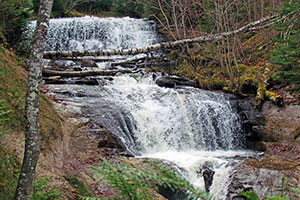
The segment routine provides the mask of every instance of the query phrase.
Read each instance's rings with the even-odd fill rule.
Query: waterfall
[[[119,18],[103,18],[87,16],[83,17],[71,18],[51,19],[50,21],[45,50],[48,51],[84,50],[98,50],[131,49],[148,46],[159,42],[159,38],[155,32],[155,24],[151,21],[143,19],[135,19],[127,17]],[[28,31],[24,34],[27,39],[30,38],[36,25],[36,21],[32,21],[28,27]]]
[[[219,92],[212,92],[190,87],[178,87],[174,89],[158,87],[155,83],[155,79],[159,74],[141,72],[141,74],[119,75],[99,86],[75,85],[49,85],[52,91],[57,94],[55,98],[61,98],[67,106],[71,106],[76,110],[82,112],[120,138],[130,152],[139,157],[149,157],[169,161],[181,169],[180,173],[197,188],[204,189],[204,183],[200,172],[203,166],[208,166],[215,171],[214,180],[210,193],[214,199],[226,199],[227,190],[231,172],[239,161],[238,157],[243,157],[252,153],[242,150],[245,141],[240,120],[235,108],[232,96]],[[46,50],[56,50],[123,49],[143,47],[156,43],[160,40],[156,33],[154,24],[146,20],[126,18],[108,18],[85,17],[81,18],[51,19],[47,41]]]
[[[204,165],[208,165],[215,171],[214,182],[211,188],[211,195],[216,199],[225,199],[226,192],[229,181],[229,177],[236,164],[241,162],[233,158],[249,155],[249,152],[241,150],[245,141],[239,117],[234,109],[233,102],[230,96],[223,93],[212,92],[189,87],[185,87],[174,89],[166,88],[162,88],[156,85],[150,74],[138,81],[134,78],[129,76],[124,76],[116,77],[113,82],[98,90],[102,97],[86,103],[93,106],[91,110],[98,110],[93,112],[92,118],[105,125],[107,129],[119,135],[127,146],[130,151],[141,157],[157,158],[175,163],[180,169],[186,169],[181,173],[184,177],[197,187],[203,189],[204,185],[203,178],[198,173]]]

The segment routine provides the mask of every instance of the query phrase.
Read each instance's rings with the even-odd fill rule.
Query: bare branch
[[[216,34],[210,34],[203,36],[193,38],[189,39],[185,39],[169,42],[165,42],[157,44],[152,45],[147,47],[134,49],[114,50],[94,50],[72,51],[46,51],[44,54],[44,58],[54,58],[67,57],[90,56],[100,56],[123,55],[133,55],[155,51],[163,49],[169,49],[177,47],[183,45],[195,43],[201,43],[213,41],[217,41],[226,37],[229,37],[240,33],[247,32],[259,29],[254,27],[275,19],[279,17],[279,15],[272,15],[248,24],[238,29],[232,31],[224,32]],[[265,26],[260,26],[263,27]]]

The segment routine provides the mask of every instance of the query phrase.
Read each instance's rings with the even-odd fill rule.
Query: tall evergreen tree
[[[296,1],[290,1],[284,1],[282,8],[279,10],[277,10],[280,14],[284,16],[283,20],[276,22],[276,29],[281,32],[280,36],[275,39],[277,43],[276,48],[272,51],[273,57],[273,63],[279,65],[279,70],[275,78],[279,81],[284,84],[289,84],[293,86],[292,90],[296,91],[300,91],[300,2]]]

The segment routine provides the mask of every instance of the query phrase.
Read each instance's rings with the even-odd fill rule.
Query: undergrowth
[[[265,200],[291,200],[289,196],[293,196],[294,198],[292,199],[300,199],[300,188],[289,188],[288,191],[282,192],[282,194],[278,195],[269,195],[263,198]],[[260,200],[259,196],[254,192],[252,191],[248,191],[250,192],[241,192],[241,194],[247,198],[249,200]],[[288,193],[290,194],[287,194]]]
[[[20,153],[16,153],[11,147],[18,149],[21,149],[21,144],[16,144],[8,138],[13,135],[17,135],[22,138],[25,127],[25,99],[27,79],[27,73],[25,69],[21,67],[22,65],[21,58],[19,58],[12,52],[6,49],[0,45],[0,131],[0,200],[12,199],[17,182],[21,163],[21,157]],[[51,143],[55,138],[62,137],[61,124],[62,120],[53,108],[51,101],[43,94],[41,92],[40,101],[41,144],[45,149],[46,152],[50,147]]]
[[[49,179],[45,177],[43,177],[39,179],[33,184],[33,192],[31,196],[30,195],[30,200],[63,200],[58,197],[63,193],[60,189],[56,188],[56,189],[51,188],[51,185]]]
[[[5,101],[6,100],[2,99],[0,101],[0,200],[3,200],[12,199],[15,187],[16,187],[18,176],[18,168],[20,164],[17,159],[16,159],[5,145],[5,139],[7,133],[8,135],[8,132],[5,127],[5,123],[6,123],[11,120],[7,116],[7,115],[12,112],[6,108],[7,107],[3,105]]]
[[[151,189],[152,189],[159,193],[159,187],[167,188],[174,192],[182,192],[186,198],[184,199],[209,199],[205,192],[198,191],[189,183],[176,173],[172,169],[161,163],[155,162],[147,159],[142,161],[142,165],[133,167],[127,164],[123,163],[115,165],[104,159],[103,161],[98,164],[100,165],[92,168],[96,172],[96,177],[100,177],[104,182],[108,183],[112,186],[119,191],[119,197],[113,199],[136,200],[150,200],[154,199]],[[100,198],[83,197],[82,200],[96,200]]]

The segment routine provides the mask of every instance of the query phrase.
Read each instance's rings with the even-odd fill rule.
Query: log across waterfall
[[[191,44],[196,43],[200,43],[213,41],[217,41],[225,38],[226,37],[235,35],[241,33],[246,32],[253,31],[270,26],[272,23],[266,24],[268,25],[258,26],[264,23],[275,19],[279,17],[279,15],[271,15],[273,16],[268,16],[254,22],[248,24],[238,29],[226,32],[214,34],[210,34],[189,39],[184,39],[175,41],[165,42],[149,45],[144,47],[136,48],[127,48],[108,50],[107,49],[103,50],[93,50],[89,49],[73,51],[47,51],[44,53],[44,57],[49,59],[56,58],[68,57],[89,56],[93,56],[97,57],[100,56],[123,55],[134,55],[144,53],[148,53],[159,50],[164,49],[170,49],[175,48],[179,46]]]
[[[212,183],[208,179],[206,189],[212,195],[213,199],[220,200],[226,199],[227,188],[230,183],[230,174],[240,161],[240,157],[245,157],[253,153],[243,150],[245,140],[240,120],[236,110],[235,97],[227,94],[211,92],[185,86],[177,86],[183,81],[193,86],[193,83],[186,80],[174,78],[171,79],[177,87],[173,88],[160,87],[154,82],[161,83],[161,74],[157,74],[145,72],[134,74],[117,73],[109,67],[110,71],[105,72],[101,69],[112,65],[103,63],[97,63],[98,68],[91,67],[94,72],[89,71],[71,72],[62,72],[45,69],[44,74],[51,77],[44,78],[49,84],[50,90],[65,108],[84,116],[100,127],[104,127],[120,139],[129,153],[137,157],[146,157],[164,160],[174,165],[183,176],[196,187],[205,190],[205,185],[203,178],[199,173],[205,166],[214,171]],[[148,21],[125,18],[120,19],[110,18],[103,19],[92,17],[79,18],[53,19],[50,23],[50,30],[47,40],[46,51],[96,51],[100,50],[111,51],[129,48],[144,48],[160,42],[156,34],[154,25]],[[62,76],[99,75],[105,75],[105,73],[116,76],[107,80],[103,79],[104,83],[97,85],[92,83],[100,80],[94,77],[89,79],[90,84],[83,85],[75,84],[55,84],[56,79],[63,83],[70,79],[61,80]],[[78,82],[83,81],[79,78],[75,78]]]

